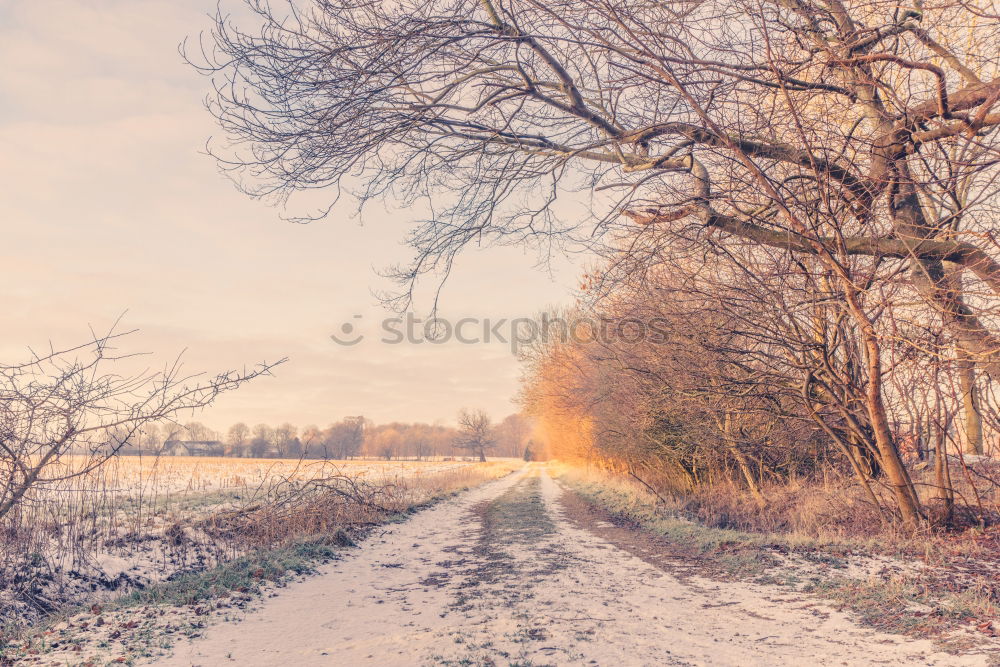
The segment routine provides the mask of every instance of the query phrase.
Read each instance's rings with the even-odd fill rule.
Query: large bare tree
[[[455,440],[455,446],[477,456],[480,462],[486,462],[486,453],[495,447],[496,441],[492,421],[487,413],[481,410],[468,410],[464,409],[459,412],[458,423],[458,433]]]
[[[352,185],[361,202],[391,194],[407,205],[432,199],[433,217],[415,224],[409,239],[416,259],[398,275],[408,285],[426,272],[446,269],[467,243],[605,239],[653,261],[664,247],[695,257],[708,248],[722,248],[735,262],[773,258],[769,272],[791,266],[823,281],[818,297],[836,300],[858,337],[867,420],[906,523],[917,523],[921,516],[887,419],[882,381],[884,334],[877,328],[886,283],[906,285],[918,317],[940,320],[949,334],[940,346],[920,353],[964,359],[969,409],[974,409],[975,368],[1000,379],[1000,339],[996,315],[1000,278],[995,239],[998,114],[1000,13],[993,2],[922,2],[907,10],[888,0],[748,0],[669,3],[614,0],[433,0],[429,1],[315,0],[290,4],[280,11],[262,2],[247,0],[257,19],[237,26],[220,14],[201,66],[216,76],[210,107],[236,144],[219,156],[251,194],[283,198],[298,190]],[[580,221],[594,210],[589,230]]]

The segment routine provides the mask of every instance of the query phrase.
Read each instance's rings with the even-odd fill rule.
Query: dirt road
[[[679,578],[609,543],[569,520],[559,499],[563,491],[539,464],[429,509],[367,541],[362,548],[324,568],[321,574],[291,585],[241,622],[211,626],[203,638],[176,647],[173,657],[156,664],[180,666],[257,665],[587,665],[987,665],[985,656],[956,657],[937,652],[929,641],[913,641],[860,628],[842,614],[780,589],[746,584],[719,583],[692,577]]]

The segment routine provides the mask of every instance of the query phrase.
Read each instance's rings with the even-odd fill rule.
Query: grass
[[[476,557],[471,565],[466,565],[455,573],[463,576],[463,583],[450,607],[462,614],[483,609],[488,616],[497,608],[511,608],[533,597],[533,583],[568,565],[563,553],[546,548],[546,540],[557,532],[542,495],[541,478],[536,474],[523,479],[495,498],[479,504],[473,511],[480,520],[481,531],[474,550]],[[513,647],[509,653],[494,645],[492,636],[452,634],[453,643],[461,646],[460,654],[449,657],[438,655],[431,657],[434,665],[496,665],[548,667],[553,663],[534,663],[526,657],[536,643],[545,641],[548,637],[546,630],[529,614],[521,612],[513,615],[517,622],[515,629],[505,630],[502,636]],[[512,549],[528,549],[532,557],[516,557]]]
[[[477,562],[468,570],[466,583],[453,604],[454,609],[466,611],[481,603],[481,586],[497,586],[495,594],[509,604],[525,595],[524,582],[530,580],[535,573],[518,569],[516,558],[508,551],[512,545],[528,546],[533,545],[554,532],[555,528],[546,510],[540,491],[540,479],[535,476],[525,478],[496,498],[478,505],[474,510],[481,523],[481,532],[475,548]],[[555,567],[551,559],[543,558],[534,563],[534,567],[550,570]]]
[[[983,641],[994,634],[993,624],[1000,616],[1000,584],[991,563],[986,563],[985,575],[967,575],[944,558],[948,545],[923,545],[923,551],[916,550],[917,540],[838,539],[780,532],[757,533],[703,525],[680,516],[680,505],[662,502],[637,484],[605,474],[562,468],[558,478],[588,504],[600,510],[614,522],[661,538],[663,550],[686,564],[696,563],[698,572],[709,576],[779,585],[815,595],[853,613],[861,623],[886,632],[939,639],[945,649],[965,649],[978,630]],[[888,561],[887,556],[924,556],[924,567],[918,567],[911,561],[897,561],[892,574],[875,573],[863,578],[852,576],[851,565],[865,561],[867,557]],[[963,636],[955,631],[973,630]],[[962,558],[961,567],[972,561]]]
[[[797,533],[760,533],[706,525],[682,516],[682,504],[664,504],[636,484],[599,473],[587,473],[571,468],[564,468],[558,478],[590,503],[602,507],[619,519],[633,524],[677,544],[682,544],[695,553],[705,554],[733,547],[752,547],[802,549],[821,549],[832,554],[844,554],[856,549],[865,549],[873,546],[872,541],[823,538]]]
[[[554,532],[555,528],[541,495],[540,477],[534,476],[527,478],[484,506],[479,513],[483,523],[483,541],[492,545],[500,545],[513,543],[532,544]]]
[[[125,608],[147,605],[192,605],[208,600],[218,598],[232,592],[258,592],[264,582],[280,582],[290,575],[301,575],[313,572],[316,564],[328,562],[336,558],[340,549],[354,545],[354,541],[343,530],[332,536],[301,540],[285,546],[261,550],[218,565],[206,571],[184,574],[169,581],[155,585],[143,590],[135,591],[116,601],[114,607]]]

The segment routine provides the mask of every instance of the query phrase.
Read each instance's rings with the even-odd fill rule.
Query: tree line
[[[457,427],[434,424],[393,422],[377,424],[363,417],[349,417],[322,428],[312,424],[301,428],[288,422],[275,426],[261,423],[251,426],[239,421],[224,431],[217,431],[196,420],[183,423],[146,423],[118,449],[123,455],[204,455],[258,458],[296,458],[342,460],[360,457],[390,460],[469,456],[483,458],[487,455],[521,458],[531,439],[532,428],[531,419],[515,412],[495,425],[485,412],[464,410],[459,414]]]

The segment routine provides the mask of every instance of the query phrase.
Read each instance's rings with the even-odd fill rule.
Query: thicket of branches
[[[275,364],[262,364],[251,370],[225,372],[213,377],[184,376],[178,363],[161,371],[127,372],[130,355],[118,347],[129,333],[111,331],[77,347],[33,352],[26,362],[0,365],[0,522],[8,518],[49,486],[94,472],[117,454],[148,425],[209,406],[219,396],[259,376],[269,374]],[[71,453],[76,457],[72,465],[64,465],[64,458]]]
[[[894,513],[913,528],[928,517],[901,451],[904,438],[941,443],[954,436],[954,414],[933,400],[918,420],[895,422],[900,406],[959,386],[970,440],[980,448],[983,396],[1000,373],[997,307],[1000,279],[995,240],[997,153],[1000,12],[992,1],[918,2],[909,10],[886,0],[788,0],[666,3],[613,0],[459,0],[385,3],[366,0],[315,0],[282,7],[247,0],[258,21],[239,26],[220,15],[200,63],[217,83],[209,105],[235,143],[221,158],[252,194],[284,197],[298,190],[362,184],[354,193],[364,202],[390,195],[408,205],[432,199],[433,215],[410,233],[416,260],[399,274],[405,286],[429,271],[446,269],[466,243],[594,240],[609,257],[595,276],[594,293],[637,295],[642,307],[699,315],[712,303],[708,338],[720,340],[717,401],[738,404],[717,414],[757,412],[782,421],[807,415],[866,485],[876,480],[890,491]],[[673,278],[664,291],[657,282],[666,274]],[[817,435],[796,444],[801,453]]]
[[[769,517],[780,526],[788,487],[808,489],[829,479],[853,480],[859,491],[855,501],[841,498],[845,511],[859,514],[835,519],[847,525],[867,515],[887,525],[902,517],[870,421],[858,330],[833,301],[828,303],[786,283],[783,289],[760,293],[756,287],[724,285],[710,260],[701,276],[682,275],[677,271],[657,273],[631,285],[618,284],[613,294],[590,293],[579,309],[560,318],[576,324],[573,336],[563,330],[525,351],[526,372],[522,399],[527,411],[536,417],[550,456],[565,460],[597,462],[675,495],[716,496],[717,516],[743,502],[713,490],[738,486],[758,509],[746,513]],[[977,446],[997,455],[996,404],[991,393],[980,394],[978,443],[966,424],[958,360],[930,360],[914,353],[911,345],[940,343],[941,328],[907,332],[905,340],[894,336],[908,329],[904,308],[889,308],[877,322],[887,341],[881,379],[885,386],[886,417],[913,502],[925,519],[942,525],[996,522],[1000,505],[1000,471],[991,458],[977,453]],[[762,297],[782,294],[780,304]]]

